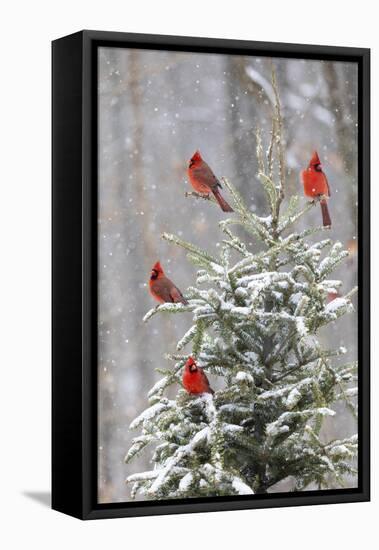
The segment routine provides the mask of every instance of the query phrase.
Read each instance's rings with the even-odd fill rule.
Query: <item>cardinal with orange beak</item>
[[[219,189],[222,188],[220,183],[207,163],[203,160],[199,151],[197,150],[189,161],[188,170],[188,175],[190,183],[195,191],[203,195],[208,195],[212,192],[219,205],[224,212],[232,212],[234,211],[221,195]]]
[[[149,283],[150,294],[160,303],[180,303],[187,304],[188,302],[183,296],[181,292],[168,277],[167,279],[159,261],[157,261],[154,265],[151,272]]]
[[[312,156],[307,169],[302,171],[301,177],[304,188],[304,192],[307,197],[320,200],[322,214],[323,224],[326,228],[332,226],[326,199],[330,197],[330,187],[326,176],[322,170],[321,163],[317,152],[315,151]]]
[[[189,357],[185,365],[185,366],[182,378],[183,386],[189,394],[198,394],[207,393],[214,394],[214,392],[210,386],[209,381],[206,375],[201,367],[198,367],[195,361],[192,357]]]

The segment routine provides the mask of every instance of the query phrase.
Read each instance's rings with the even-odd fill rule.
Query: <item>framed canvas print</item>
[[[83,519],[363,501],[369,497],[369,50],[362,49],[85,31],[53,41],[53,508]]]

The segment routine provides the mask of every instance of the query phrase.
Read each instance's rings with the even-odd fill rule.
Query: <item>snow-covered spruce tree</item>
[[[355,415],[354,399],[357,363],[343,363],[344,348],[325,349],[317,338],[319,330],[353,309],[350,299],[356,289],[327,303],[327,293],[338,291],[342,282],[328,278],[347,256],[340,243],[325,239],[315,242],[314,235],[326,229],[317,227],[296,232],[296,223],[315,205],[309,202],[300,210],[298,197],[290,197],[286,210],[282,213],[285,190],[285,170],[279,97],[273,72],[273,86],[276,98],[273,117],[273,128],[267,155],[263,153],[261,138],[257,132],[257,155],[260,180],[266,193],[269,212],[268,217],[259,217],[250,211],[235,188],[224,178],[224,183],[232,195],[235,214],[219,224],[223,237],[219,258],[171,234],[164,234],[163,238],[187,250],[189,260],[199,268],[195,285],[187,290],[188,305],[163,304],[148,312],[145,321],[157,314],[193,314],[192,325],[176,346],[178,353],[167,356],[176,363],[172,369],[158,371],[164,376],[149,392],[150,405],[130,426],[143,432],[135,438],[126,458],[127,463],[150,445],[153,466],[152,470],[128,476],[127,482],[133,483],[132,497],[139,493],[145,498],[158,499],[262,493],[275,490],[275,484],[291,476],[294,489],[299,491],[309,487],[326,488],[343,484],[346,474],[355,474],[354,463],[358,443],[356,434],[348,439],[328,441],[320,433],[324,416],[335,416],[334,404],[343,399]],[[205,371],[221,379],[215,395],[205,394],[194,396],[181,389],[181,371],[190,354]],[[232,232],[231,226],[240,224],[261,245],[258,253],[251,253],[245,243]],[[176,399],[165,397],[165,390],[173,384],[179,386]]]

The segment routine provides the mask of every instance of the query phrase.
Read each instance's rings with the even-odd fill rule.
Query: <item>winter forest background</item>
[[[154,304],[147,287],[152,264],[159,259],[168,276],[184,291],[194,280],[196,269],[186,259],[185,251],[162,240],[160,234],[168,231],[211,251],[220,238],[218,223],[226,215],[202,201],[185,199],[185,192],[190,190],[186,175],[188,160],[197,148],[219,177],[226,176],[236,187],[254,212],[261,215],[265,206],[262,187],[258,184],[255,131],[258,124],[261,128],[265,147],[271,127],[272,91],[270,86],[271,58],[100,48],[99,53],[99,353],[98,423],[99,447],[98,497],[100,503],[123,501],[130,499],[130,487],[125,484],[125,478],[132,473],[150,469],[148,452],[125,466],[124,457],[135,434],[129,430],[129,424],[147,405],[147,392],[160,376],[154,369],[168,366],[163,354],[175,350],[175,344],[189,326],[184,315],[155,317],[147,324],[142,323],[143,316]],[[331,238],[340,240],[350,252],[350,257],[334,276],[343,280],[342,292],[357,283],[356,249],[357,227],[357,65],[350,63],[275,58],[275,64],[283,111],[286,146],[287,194],[299,194],[304,201],[298,173],[307,165],[313,150],[317,149],[330,183],[332,195],[329,205],[332,221]],[[357,314],[344,316],[335,326],[321,331],[320,338],[325,345],[348,347],[348,360],[357,358]],[[330,437],[347,437],[356,429],[353,416],[341,414],[336,418],[326,418],[324,428]],[[320,224],[320,209],[315,207],[300,221],[300,228]],[[347,485],[356,486],[356,479],[350,478]],[[224,190],[226,201],[231,196]]]

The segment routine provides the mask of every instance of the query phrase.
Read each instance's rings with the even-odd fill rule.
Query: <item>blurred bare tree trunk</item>
[[[357,157],[358,153],[356,127],[354,123],[356,116],[357,89],[353,89],[357,81],[354,77],[348,78],[349,68],[345,67],[341,75],[341,64],[323,61],[322,68],[327,91],[325,100],[334,119],[334,130],[336,138],[336,147],[341,166],[342,177],[344,181],[343,192],[336,200],[345,202],[345,209],[350,209],[350,216],[346,215],[345,240],[344,245],[350,247],[353,242],[352,238],[356,238],[357,232]],[[354,421],[348,413],[344,405],[337,403],[337,407],[342,411],[341,419],[339,423],[326,422],[324,429],[326,434],[338,437],[354,425]],[[354,253],[348,260],[344,270],[344,277],[346,286],[354,286],[357,282],[356,257]],[[350,348],[357,345],[357,326],[343,319],[340,328]],[[350,352],[353,358],[356,352],[354,348]],[[356,297],[354,301],[356,307]]]
[[[338,64],[331,62],[324,62],[323,65],[324,78],[328,89],[327,98],[330,110],[333,114],[335,121],[335,131],[337,139],[337,148],[341,159],[343,159],[345,176],[348,178],[346,189],[349,194],[349,205],[351,212],[351,219],[354,225],[354,230],[353,234],[356,235],[357,227],[357,210],[356,206],[357,188],[356,160],[357,152],[352,150],[352,145],[356,140],[356,129],[353,124],[354,115],[351,109],[351,102],[348,97],[350,94],[356,97],[356,91],[348,90],[351,85],[351,81],[344,81],[341,86],[341,79],[338,70]]]
[[[246,67],[249,62],[246,57],[228,56],[225,60],[225,70],[227,77],[227,107],[229,131],[229,148],[232,154],[233,172],[233,182],[239,190],[253,210],[259,214],[263,214],[266,203],[263,190],[260,185],[256,185],[256,175],[258,171],[256,164],[256,141],[255,134],[257,127],[263,125],[257,105],[263,103],[261,90],[247,74]],[[244,232],[243,228],[235,228],[235,232],[242,237]]]

